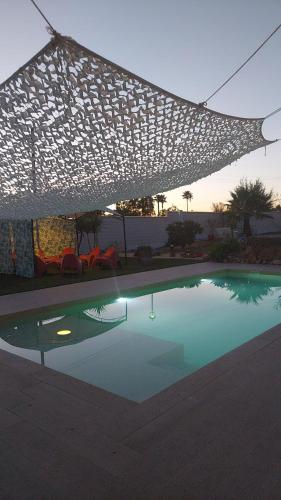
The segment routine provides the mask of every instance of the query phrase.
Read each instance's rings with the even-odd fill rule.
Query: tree
[[[243,233],[247,236],[251,236],[252,233],[250,223],[250,218],[254,216],[259,219],[264,218],[271,218],[271,216],[265,213],[272,210],[274,201],[273,198],[273,192],[271,189],[268,193],[265,187],[259,178],[254,182],[249,181],[246,179],[242,179],[239,184],[234,190],[233,192],[230,192],[231,198],[228,202],[228,211],[238,219],[243,221]]]
[[[99,211],[95,211],[93,212],[89,212],[85,213],[79,217],[76,221],[76,226],[78,234],[79,234],[78,249],[79,250],[84,232],[86,234],[89,250],[91,250],[91,246],[89,237],[89,233],[94,233],[94,247],[97,243],[97,235],[100,230],[100,227],[102,223],[101,214],[103,213]]]
[[[153,197],[151,196],[144,196],[146,197],[139,198],[137,204],[140,211],[140,214],[143,216],[150,216],[155,214],[154,209]]]
[[[212,211],[216,213],[222,213],[226,211],[226,204],[222,202],[218,202],[216,203],[212,203]]]
[[[158,216],[160,215],[160,211],[161,195],[159,194],[157,194],[154,199],[154,200],[157,204],[157,214]]]
[[[193,196],[191,192],[190,191],[186,191],[182,194],[182,198],[186,200],[187,206],[187,212],[188,210],[188,201],[191,201],[193,198]]]
[[[164,212],[164,203],[168,202],[167,201],[167,199],[165,195],[164,194],[160,194],[159,196],[160,204],[161,202],[161,206],[162,216]]]
[[[231,210],[227,210],[225,213],[226,225],[230,228],[231,232],[231,236],[233,239],[234,235],[234,231],[239,221],[239,217],[233,212]]]
[[[180,211],[178,207],[174,205],[172,205],[166,209],[167,214],[169,212],[178,212]]]
[[[116,203],[116,211],[122,215],[129,216],[143,216],[152,215],[156,212],[154,212],[153,196],[146,196],[146,197],[131,199],[132,200],[121,201]]]
[[[102,212],[98,211],[96,211],[91,213],[91,230],[94,235],[94,245],[95,247],[98,243],[98,234],[100,231],[101,226],[102,222],[102,217],[101,219]]]
[[[194,241],[196,234],[202,233],[203,229],[200,224],[194,222],[189,220],[189,221],[180,222],[176,222],[168,225],[166,229],[168,233],[168,244],[171,245],[180,246],[184,247],[186,244],[190,244]]]
[[[116,211],[120,214],[126,216],[133,216],[140,215],[140,211],[138,207],[138,199],[130,199],[132,200],[121,201],[116,203]]]

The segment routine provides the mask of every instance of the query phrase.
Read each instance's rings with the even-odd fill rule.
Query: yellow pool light
[[[71,330],[67,330],[68,329],[64,330],[61,330],[57,331],[57,335],[62,335],[60,336],[68,335],[72,333]]]

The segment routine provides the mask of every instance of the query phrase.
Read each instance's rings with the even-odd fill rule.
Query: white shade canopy
[[[245,154],[270,143],[262,136],[263,119],[249,119],[230,116],[215,112],[176,96],[150,83],[83,47],[73,40],[55,33],[50,42],[26,64],[0,86],[0,218],[40,218],[50,215],[63,214],[100,209],[118,201],[161,192],[192,183],[223,168]]]

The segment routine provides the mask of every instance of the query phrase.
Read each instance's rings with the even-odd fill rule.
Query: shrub
[[[137,257],[139,262],[144,264],[148,264],[151,262],[153,253],[152,250],[153,249],[149,246],[139,246],[135,252],[135,256]]]
[[[230,239],[225,241],[217,243],[212,247],[209,253],[210,258],[215,261],[220,262],[224,261],[229,255],[238,253],[240,249],[240,245],[238,240],[234,239]]]
[[[183,247],[187,244],[191,244],[194,240],[196,235],[202,233],[203,229],[200,224],[196,223],[192,221],[185,221],[183,222],[178,222],[168,225],[166,229],[168,233],[168,245],[180,246]]]
[[[135,252],[135,256],[137,257],[141,257],[146,256],[144,257],[152,256],[152,248],[149,246],[138,246]]]

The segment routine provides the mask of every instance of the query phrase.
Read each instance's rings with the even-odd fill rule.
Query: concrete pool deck
[[[141,404],[137,404],[4,351],[0,352],[0,499],[80,499],[137,500],[177,499],[192,500],[279,500],[281,496],[281,400],[280,396],[281,376],[281,326],[280,324],[201,369]],[[279,266],[237,265],[204,263],[147,272],[96,281],[0,297],[0,316],[112,292],[114,286],[118,292],[153,283],[202,274],[224,269],[237,269],[270,273],[279,272]]]

